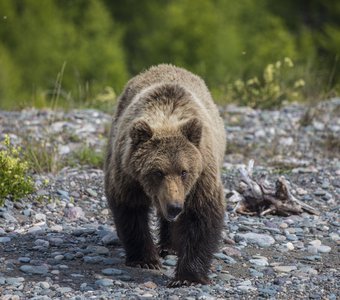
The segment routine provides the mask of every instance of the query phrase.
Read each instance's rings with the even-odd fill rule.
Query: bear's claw
[[[188,280],[172,280],[168,285],[169,288],[174,288],[184,286],[192,286],[196,284],[197,284],[197,282],[193,282]]]
[[[147,269],[156,270],[161,270],[161,264],[158,262],[149,262],[135,261],[137,262],[132,262],[126,263],[126,265],[131,267]]]
[[[195,278],[197,279],[181,279],[183,280],[175,279],[171,280],[168,285],[169,288],[174,288],[182,286],[192,286],[197,284],[201,284],[205,285],[210,283],[211,282],[207,279],[199,279]]]

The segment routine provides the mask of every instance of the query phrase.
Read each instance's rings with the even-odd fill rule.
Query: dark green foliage
[[[105,88],[112,87],[115,94],[119,93],[128,77],[133,75],[154,64],[166,62],[184,67],[200,75],[207,81],[217,100],[232,101],[225,92],[229,83],[239,79],[244,81],[248,78],[261,77],[262,70],[270,63],[289,57],[296,63],[295,76],[305,80],[304,98],[310,99],[324,97],[323,92],[339,89],[340,69],[338,63],[340,44],[340,4],[336,1],[293,1],[248,0],[236,1],[213,0],[67,0],[0,0],[0,108],[16,107],[23,105],[48,106],[58,104],[66,106],[92,105]],[[290,82],[290,78],[282,77],[283,82]]]
[[[62,1],[46,0],[42,1],[28,0],[23,1],[1,0],[0,5],[1,16],[0,27],[0,66],[6,63],[5,67],[13,74],[13,68],[10,64],[5,62],[1,49],[4,47],[18,70],[15,74],[15,82],[8,80],[6,84],[0,83],[1,104],[14,100],[7,90],[23,90],[26,101],[31,98],[33,103],[44,105],[50,99],[56,98],[56,92],[60,101],[69,102],[84,101],[100,92],[103,87],[110,86],[120,90],[127,78],[124,56],[120,41],[122,31],[114,23],[102,2],[94,0],[84,1]],[[57,81],[58,72],[60,75]],[[13,86],[14,82],[18,86]]]

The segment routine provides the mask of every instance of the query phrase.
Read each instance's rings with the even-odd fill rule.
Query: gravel
[[[340,299],[340,260],[339,256],[340,234],[340,151],[331,145],[339,145],[340,127],[339,109],[340,98],[323,102],[310,109],[302,105],[293,104],[276,111],[255,110],[245,107],[228,106],[220,109],[226,123],[228,146],[222,175],[226,194],[235,188],[238,178],[238,168],[255,158],[254,176],[266,175],[273,182],[281,175],[290,183],[293,196],[320,210],[320,217],[307,214],[288,216],[269,215],[264,217],[239,215],[232,212],[238,199],[231,199],[227,204],[224,231],[220,249],[214,256],[209,276],[212,284],[170,289],[166,285],[174,273],[177,257],[171,254],[161,260],[164,268],[160,271],[131,268],[124,265],[125,253],[119,240],[104,195],[102,170],[83,165],[68,166],[54,174],[48,173],[33,175],[37,192],[13,204],[8,199],[0,210],[0,299],[175,299]],[[60,159],[64,159],[85,144],[101,149],[106,145],[106,129],[111,117],[107,114],[93,110],[76,110],[67,112],[44,110],[24,110],[19,112],[0,111],[0,141],[9,133],[14,144],[21,145],[24,137],[30,136],[43,141],[55,136],[59,145]],[[156,230],[157,223],[153,214],[150,226]]]

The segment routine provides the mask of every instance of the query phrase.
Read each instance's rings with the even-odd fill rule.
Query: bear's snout
[[[178,215],[182,212],[183,208],[183,206],[181,204],[177,203],[172,203],[167,205],[167,216],[170,221],[175,221]]]

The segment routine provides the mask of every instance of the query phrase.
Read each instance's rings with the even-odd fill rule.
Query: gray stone
[[[113,286],[113,281],[114,280],[105,278],[103,279],[102,279],[95,281],[95,283],[97,286],[106,287]]]
[[[273,269],[278,272],[284,273],[288,273],[293,271],[298,269],[297,268],[296,266],[274,266]]]
[[[316,196],[323,196],[327,193],[323,190],[321,189],[319,189],[315,191],[314,194]]]
[[[317,247],[317,251],[320,253],[329,253],[331,251],[331,247],[324,245],[320,245],[322,246]]]
[[[94,264],[95,264],[99,263],[103,261],[103,257],[101,256],[84,256],[83,259],[85,263]]]
[[[97,197],[98,195],[98,193],[92,189],[91,188],[87,188],[86,190],[87,194],[93,197]]]
[[[123,271],[119,269],[111,268],[106,268],[108,269],[103,269],[102,272],[104,275],[112,275],[114,276],[118,275],[122,275],[123,273]]]
[[[97,246],[91,245],[86,248],[86,250],[87,252],[96,254],[101,255],[105,255],[109,254],[109,249],[105,247],[101,246]]]
[[[6,283],[10,285],[17,286],[21,285],[25,280],[25,278],[21,277],[7,277],[6,279]]]
[[[28,231],[29,234],[35,234],[37,235],[43,233],[45,230],[39,226],[34,226],[28,229]]]
[[[71,292],[73,289],[70,287],[59,287],[58,289],[57,287],[57,292],[62,293],[60,294],[65,294]]]
[[[46,275],[48,272],[48,267],[44,265],[38,266],[27,265],[23,265],[19,268],[22,272],[30,274],[42,275]]]
[[[0,243],[7,243],[11,241],[11,238],[9,237],[0,237]]]
[[[31,259],[28,257],[19,257],[18,260],[20,263],[29,263]]]
[[[61,238],[57,237],[51,237],[50,236],[49,241],[52,246],[59,246],[63,244],[64,242],[65,241]]]
[[[108,234],[107,234],[101,239],[103,240],[101,240],[104,245],[112,245],[117,246],[115,245],[120,245],[120,241],[116,233],[117,232],[113,232]]]
[[[217,259],[221,260],[225,260],[229,257],[223,253],[214,253],[214,257]]]
[[[38,239],[34,241],[34,244],[37,246],[44,247],[48,248],[46,247],[49,247],[49,242],[45,240],[39,239]]]
[[[70,208],[65,208],[64,213],[65,217],[73,221],[80,219],[85,217],[85,214],[81,207],[68,207]]]
[[[262,258],[258,258],[250,259],[249,262],[257,266],[267,266],[269,265],[268,260],[268,259],[264,257]]]
[[[39,286],[43,289],[49,289],[50,288],[50,284],[48,282],[44,281],[43,281],[39,283]]]
[[[261,234],[249,232],[248,233],[242,234],[238,234],[238,236],[240,236],[245,239],[248,243],[255,244],[261,247],[265,248],[269,247],[275,243],[275,241],[273,237],[269,235],[265,234]]]

